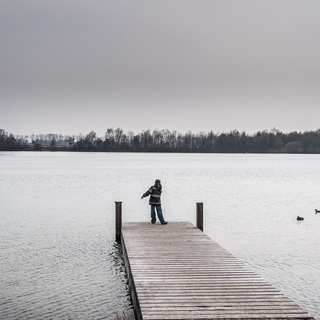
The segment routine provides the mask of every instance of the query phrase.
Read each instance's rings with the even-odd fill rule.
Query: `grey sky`
[[[235,129],[254,132],[275,127],[285,132],[320,129],[320,35],[320,1],[316,0],[173,0],[169,1],[45,0],[1,0],[0,5],[0,127],[15,134],[45,133],[86,134],[92,129],[102,136],[108,127],[120,127],[126,131],[139,132],[146,129],[167,129],[185,132],[189,130],[196,132],[212,130],[218,132]]]

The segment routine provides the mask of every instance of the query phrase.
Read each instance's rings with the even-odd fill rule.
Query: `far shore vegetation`
[[[120,128],[114,129],[109,127],[103,137],[99,137],[93,130],[86,135],[73,136],[57,134],[33,134],[29,136],[16,135],[7,133],[4,129],[0,129],[0,151],[65,151],[88,152],[169,152],[192,153],[311,153],[320,153],[320,128],[314,131],[296,132],[284,133],[277,129],[259,131],[254,134],[249,134],[235,130],[225,133],[204,132],[196,133],[188,132],[183,134],[176,131],[164,130],[145,130],[137,134],[130,132],[126,133]]]

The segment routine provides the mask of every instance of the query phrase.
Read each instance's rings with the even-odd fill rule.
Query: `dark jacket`
[[[149,202],[150,205],[161,205],[161,199],[162,187],[160,183],[155,183],[155,185],[150,187],[143,195],[143,197],[146,197],[150,195]]]

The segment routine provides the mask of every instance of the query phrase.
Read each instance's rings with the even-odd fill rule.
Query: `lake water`
[[[196,202],[204,202],[204,232],[292,299],[316,318],[320,320],[320,213],[315,215],[315,208],[320,209],[320,155],[203,154],[94,153],[0,152],[0,318],[8,320],[25,319],[115,319],[117,310],[131,308],[121,250],[114,240],[115,208],[114,201],[123,201],[123,221],[150,221],[148,200],[139,198],[158,178],[162,180],[163,189],[162,202],[166,221],[190,221],[195,224],[196,216]],[[297,215],[303,216],[305,221],[296,221]]]

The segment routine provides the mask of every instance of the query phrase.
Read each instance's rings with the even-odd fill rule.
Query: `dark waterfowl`
[[[318,214],[316,213],[320,213],[320,210],[315,209],[315,213]]]
[[[299,216],[297,216],[297,220],[304,220],[304,218]]]

